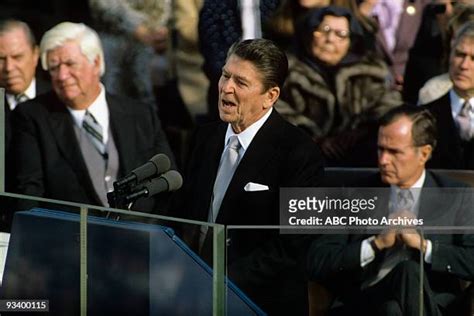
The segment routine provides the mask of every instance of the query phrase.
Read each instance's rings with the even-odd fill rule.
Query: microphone
[[[161,153],[154,156],[147,162],[141,166],[136,168],[129,174],[123,178],[118,180],[114,184],[114,188],[116,189],[124,186],[130,184],[136,185],[144,180],[153,176],[158,175],[169,170],[171,166],[170,159],[164,154]]]
[[[174,170],[169,170],[157,178],[153,179],[146,183],[141,186],[139,190],[132,193],[126,196],[125,199],[128,203],[136,200],[142,197],[150,197],[159,193],[164,192],[168,192],[177,190],[182,187],[183,180],[182,176],[178,171]]]

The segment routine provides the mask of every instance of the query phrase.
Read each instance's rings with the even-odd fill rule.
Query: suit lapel
[[[215,180],[219,166],[220,161],[224,148],[224,142],[227,125],[223,123],[218,126],[217,132],[211,134],[208,139],[204,140],[205,144],[202,151],[200,150],[206,156],[199,158],[203,160],[203,172],[198,175],[201,179],[200,183],[202,183],[207,186],[202,188],[202,192],[204,192],[208,198],[206,200],[206,204],[202,207],[194,208],[201,213],[194,217],[204,221],[208,221],[208,214],[213,193],[213,189]]]
[[[230,215],[226,213],[226,209],[228,209],[228,202],[233,194],[242,194],[244,187],[259,171],[259,170],[266,166],[269,160],[275,157],[271,154],[276,152],[279,136],[274,134],[282,130],[279,125],[281,124],[281,119],[274,110],[268,119],[255,136],[250,145],[247,149],[236,170],[222,202],[218,217],[216,222],[227,222],[226,218]]]
[[[88,193],[92,200],[94,200],[97,204],[101,205],[100,199],[98,198],[97,194],[93,188],[93,184],[88,172],[85,162],[82,155],[73,126],[74,123],[70,114],[65,105],[61,104],[55,97],[51,98],[50,117],[50,125],[58,147],[65,160],[66,160],[77,175],[79,180]]]
[[[107,104],[109,109],[110,119],[110,127],[118,152],[120,165],[119,170],[120,168],[119,176],[123,176],[135,167],[133,159],[134,155],[126,151],[135,148],[134,144],[136,137],[136,133],[135,124],[137,124],[133,111],[127,111],[126,105],[116,98],[106,93]]]

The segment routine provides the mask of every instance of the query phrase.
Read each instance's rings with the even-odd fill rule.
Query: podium
[[[87,297],[88,315],[212,315],[212,269],[176,236],[172,229],[163,226],[110,220],[103,218],[89,216],[87,230],[87,273]],[[71,213],[39,209],[15,213],[3,280],[2,299],[49,299],[50,315],[80,315],[80,254],[79,215]],[[227,280],[227,315],[265,315],[256,305],[231,282]]]

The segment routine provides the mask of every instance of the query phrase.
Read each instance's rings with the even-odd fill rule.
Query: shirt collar
[[[98,96],[87,109],[95,118],[102,127],[103,133],[104,143],[107,143],[108,138],[109,120],[109,110],[107,104],[105,93],[105,87],[100,83],[100,92]],[[80,128],[82,128],[83,119],[85,114],[86,110],[76,110],[66,107],[71,114],[76,125]]]
[[[457,117],[460,113],[465,102],[465,99],[461,98],[454,90],[455,89],[451,89],[449,92],[450,101],[453,118]],[[469,98],[469,102],[474,109],[474,98]]]
[[[36,97],[36,80],[34,77],[33,79],[28,87],[23,93],[24,94],[29,98],[27,99],[32,99]]]
[[[270,108],[268,112],[258,120],[244,130],[240,133],[236,134],[233,130],[230,123],[228,125],[225,137],[225,146],[227,146],[231,136],[236,135],[238,138],[244,152],[246,151],[256,134],[266,121],[270,115],[274,108]]]
[[[23,94],[27,96],[29,100],[35,98],[36,96],[36,80],[34,77],[33,79],[30,83],[30,84],[24,92],[22,92]],[[6,93],[6,95],[10,109],[13,111],[17,104],[18,104],[16,100],[15,95]]]
[[[418,179],[409,189],[412,194],[413,198],[413,200],[415,203],[415,207],[418,208],[418,202],[421,192],[421,188],[422,188],[426,178],[426,169],[424,169],[421,175]],[[398,193],[401,189],[397,186],[393,185],[390,186],[392,200],[394,200]]]

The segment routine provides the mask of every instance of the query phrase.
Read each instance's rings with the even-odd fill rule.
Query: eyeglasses
[[[321,27],[320,27],[313,32],[314,36],[319,37],[326,36],[327,38],[332,31],[340,41],[347,39],[350,35],[349,31],[345,30],[336,30],[332,29],[329,25],[325,25]]]

